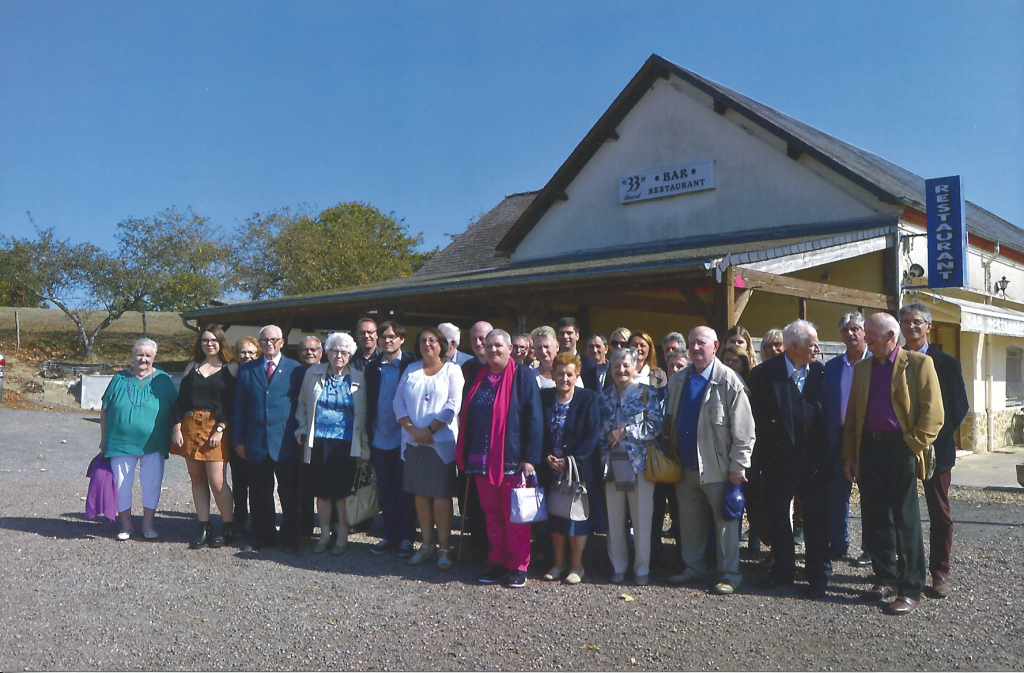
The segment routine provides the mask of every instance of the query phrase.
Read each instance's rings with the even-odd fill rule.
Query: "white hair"
[[[494,337],[499,337],[503,339],[505,345],[511,346],[511,337],[508,332],[502,329],[492,329],[485,338],[485,342],[490,341]]]
[[[798,319],[792,322],[782,330],[784,348],[788,349],[791,343],[801,347],[805,347],[809,345],[812,339],[812,333],[816,333],[816,329],[813,324],[805,320]]]
[[[316,343],[318,346],[322,346],[321,342],[319,338],[313,335],[307,335],[300,340],[300,344],[305,341],[309,339],[313,339]]]
[[[158,347],[156,342],[151,339],[145,337],[141,337],[134,342],[132,350],[132,354],[134,355],[140,346],[146,346],[152,348],[154,358],[156,356]]]
[[[865,320],[863,314],[859,312],[851,312],[843,315],[840,319],[838,325],[838,329],[841,330],[849,324],[853,323],[863,329]]]
[[[616,361],[628,358],[631,362],[633,367],[638,367],[639,357],[639,351],[634,346],[629,348],[616,348],[608,357],[610,364],[614,364]]]
[[[262,337],[264,332],[270,329],[275,329],[282,334],[282,338],[284,337],[283,330],[276,325],[271,324],[265,326],[260,329],[259,336]]]
[[[330,350],[337,346],[348,350],[350,355],[356,352],[356,344],[351,335],[345,332],[333,332],[327,338],[324,347],[325,350]]]
[[[898,338],[901,332],[898,320],[889,313],[880,312],[871,316],[871,318],[877,318],[881,323],[884,329],[893,333],[893,338]]]
[[[450,342],[454,340],[456,347],[460,345],[461,335],[460,329],[454,324],[449,322],[438,324],[437,328],[445,337]]]

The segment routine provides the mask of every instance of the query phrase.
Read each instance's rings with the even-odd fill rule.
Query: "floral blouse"
[[[656,390],[646,385],[633,381],[620,397],[617,389],[614,385],[603,391],[599,404],[601,427],[599,446],[603,460],[607,466],[609,453],[608,435],[612,430],[626,428],[626,438],[616,446],[628,452],[635,474],[645,470],[647,444],[652,441],[660,451],[659,443],[663,425],[663,415]],[[646,405],[643,397],[646,389]]]

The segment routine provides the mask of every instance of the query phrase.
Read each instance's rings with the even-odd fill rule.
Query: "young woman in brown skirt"
[[[171,453],[185,457],[191,482],[193,497],[200,526],[199,535],[188,545],[192,549],[208,546],[221,547],[238,537],[241,532],[233,530],[232,494],[226,479],[227,463],[231,449],[229,422],[233,413],[237,360],[222,328],[217,325],[208,325],[199,335],[194,346],[193,359],[187,366],[179,390],[171,436]],[[223,527],[221,533],[214,538],[210,521],[211,492],[222,517]]]

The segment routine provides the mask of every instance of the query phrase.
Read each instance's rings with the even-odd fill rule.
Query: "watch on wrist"
[[[436,430],[435,429],[432,425],[427,425],[428,429],[431,435],[435,434]]]
[[[225,429],[225,426],[216,426],[215,429],[216,432],[223,433]]]

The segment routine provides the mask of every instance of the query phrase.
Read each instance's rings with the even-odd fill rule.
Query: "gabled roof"
[[[496,246],[497,252],[509,256],[556,200],[565,198],[565,190],[605,141],[618,138],[616,128],[657,79],[674,75],[714,98],[716,111],[723,113],[730,108],[787,142],[793,150],[805,153],[885,201],[925,212],[925,179],[872,153],[847,143],[656,55],[652,55],[583,139]],[[966,216],[969,230],[984,237],[1024,251],[1024,230],[968,201]]]
[[[506,267],[509,263],[507,257],[495,255],[495,246],[506,234],[510,228],[519,218],[539,192],[534,191],[507,195],[504,200],[470,226],[413,275],[416,277],[433,276]]]

